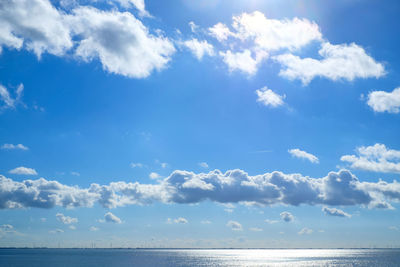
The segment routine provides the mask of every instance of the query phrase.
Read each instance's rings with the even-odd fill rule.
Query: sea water
[[[89,267],[116,266],[120,267],[131,266],[167,266],[251,266],[400,266],[400,249],[0,249],[0,266],[15,267],[13,266],[23,267],[33,266],[48,267],[71,266],[78,267],[82,266]]]

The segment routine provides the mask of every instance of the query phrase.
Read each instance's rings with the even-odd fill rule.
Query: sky
[[[398,50],[400,43],[399,1],[357,0],[316,1],[272,0],[171,0],[8,0],[0,5],[0,246],[95,247],[265,248],[324,247],[400,247],[400,138],[400,57]]]

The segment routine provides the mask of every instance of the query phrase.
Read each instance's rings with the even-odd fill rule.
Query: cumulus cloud
[[[105,208],[112,208],[130,205],[144,205],[154,203],[176,203],[185,204],[209,201],[220,203],[241,203],[261,205],[270,205],[277,204],[297,206],[302,204],[311,205],[342,206],[360,205],[372,208],[391,208],[389,201],[400,201],[400,184],[396,181],[362,182],[348,170],[341,170],[337,172],[330,172],[327,176],[320,178],[313,178],[299,174],[286,174],[277,171],[251,176],[242,170],[237,169],[224,172],[216,170],[205,173],[195,173],[187,171],[176,170],[156,184],[143,184],[136,182],[113,182],[107,185],[92,184],[87,188],[64,185],[56,181],[49,181],[43,178],[33,180],[15,181],[0,175],[0,209],[22,208],[27,207],[49,208],[60,206],[68,208],[77,207],[90,207],[97,203]]]
[[[199,166],[206,169],[210,167],[209,166],[206,162],[201,162],[197,164],[199,165]]]
[[[1,149],[6,150],[29,150],[29,148],[28,147],[23,145],[24,144],[15,144],[17,145],[11,144],[6,144],[8,143],[1,145]]]
[[[18,167],[13,169],[8,172],[12,174],[23,175],[37,175],[37,173],[35,169],[25,167],[21,166],[22,167]]]
[[[213,56],[214,54],[214,49],[212,45],[205,40],[199,41],[198,39],[194,38],[190,40],[188,40],[183,42],[183,45],[190,50],[195,57],[199,60],[203,60],[202,59],[204,55]]]
[[[45,52],[59,56],[64,55],[73,45],[70,30],[64,16],[47,0],[12,0],[10,1],[3,1],[0,6],[0,45],[16,49],[20,49],[23,47],[35,53],[40,58],[41,54]]]
[[[22,103],[21,99],[23,94],[24,87],[23,84],[20,84],[15,91],[15,97],[12,96],[8,89],[0,84],[0,110],[5,109],[15,109],[18,104]],[[6,145],[10,145],[10,148],[6,148],[9,149],[16,149],[16,147],[11,148],[12,144],[4,144],[2,148]],[[0,42],[1,40],[1,35],[0,37]]]
[[[90,61],[94,59],[99,59],[104,69],[109,72],[134,78],[144,78],[150,75],[153,71],[162,69],[166,66],[175,50],[174,46],[170,40],[164,36],[152,34],[146,26],[132,14],[128,12],[121,12],[115,9],[108,11],[103,11],[90,6],[76,6],[67,12],[56,9],[49,0],[25,0],[19,1],[13,0],[4,2],[0,6],[0,47],[5,46],[16,49],[25,48],[35,53],[39,58],[44,52],[63,57],[67,52],[72,53],[84,61]],[[126,7],[135,6],[142,14],[146,14],[144,0],[115,0]]]
[[[286,222],[290,222],[294,220],[294,216],[289,212],[285,212],[287,211],[280,213],[280,216],[282,220]]]
[[[103,11],[89,7],[78,7],[72,11],[72,15],[68,20],[74,34],[80,37],[79,45],[77,47],[75,54],[85,61],[90,61],[96,57],[101,61],[103,68],[109,72],[135,78],[144,78],[150,75],[153,70],[162,70],[170,60],[170,56],[176,51],[173,45],[166,37],[152,35],[145,26],[130,13],[126,12],[110,11]]]
[[[225,24],[221,23],[217,23],[212,27],[209,28],[209,34],[217,39],[217,40],[221,42],[227,40],[229,36],[233,36],[234,35]]]
[[[166,223],[169,224],[175,223],[176,224],[187,224],[188,222],[188,220],[182,217],[180,217],[175,219],[167,218],[167,219]]]
[[[152,172],[149,174],[149,178],[152,179],[157,179],[161,177],[158,173],[154,172]]]
[[[64,233],[64,230],[60,229],[53,229],[55,230],[50,230],[49,233],[52,234]]]
[[[79,222],[77,218],[68,217],[70,216],[65,216],[65,215],[61,213],[57,213],[56,216],[57,220],[63,223],[64,224],[71,224]]]
[[[114,223],[120,224],[122,222],[121,219],[117,217],[117,216],[110,212],[107,212],[104,216],[104,220],[105,222]]]
[[[222,58],[224,62],[228,67],[230,72],[237,70],[249,75],[253,75],[257,72],[259,64],[267,57],[267,53],[260,51],[256,53],[252,53],[249,49],[246,49],[242,52],[232,52],[230,49],[225,52],[218,52]]]
[[[302,229],[297,233],[300,235],[308,235],[313,233],[313,230],[306,227]]]
[[[89,229],[89,231],[93,231],[92,232],[100,230],[98,229],[100,228],[93,226],[92,225]]]
[[[400,173],[400,150],[389,149],[383,144],[378,143],[372,146],[363,146],[359,147],[355,150],[357,155],[345,155],[341,157],[341,161],[349,163],[351,168],[362,170],[377,172],[392,173]]]
[[[376,62],[372,57],[367,54],[363,48],[353,43],[349,45],[346,44],[334,45],[327,42],[322,44],[321,48],[318,53],[323,59],[301,58],[295,55],[289,53],[276,56],[273,58],[285,68],[280,71],[281,76],[288,78],[292,80],[296,79],[300,79],[304,85],[307,85],[310,81],[316,77],[324,77],[335,81],[336,80],[343,79],[351,81],[357,78],[368,78],[373,77],[377,78],[382,77],[385,73],[384,66],[380,63]]]
[[[303,151],[299,149],[295,148],[297,149],[291,149],[287,151],[292,155],[292,156],[297,158],[306,159],[310,161],[312,163],[319,163],[319,159],[314,155],[305,151]]]
[[[400,113],[400,87],[395,89],[391,92],[379,91],[374,91],[369,93],[368,98],[367,104],[376,112]]]
[[[242,231],[242,226],[239,222],[235,221],[231,221],[233,220],[229,221],[228,221],[226,225],[228,227],[232,229],[230,230],[237,231]]]
[[[283,105],[284,103],[283,99],[285,98],[285,95],[282,96],[274,92],[266,87],[264,87],[256,91],[257,96],[257,102],[259,102],[266,106],[275,107],[277,107]]]
[[[342,217],[346,217],[350,218],[351,216],[351,215],[347,213],[342,210],[335,208],[323,207],[322,210],[326,215]]]

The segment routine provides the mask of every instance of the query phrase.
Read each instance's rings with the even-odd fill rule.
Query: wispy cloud
[[[292,155],[292,156],[297,158],[306,159],[312,163],[319,163],[319,159],[314,155],[305,151],[301,150],[297,148],[295,149],[291,149],[287,151]]]

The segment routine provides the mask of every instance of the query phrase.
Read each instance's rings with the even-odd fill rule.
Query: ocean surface
[[[281,266],[400,266],[400,249],[0,249],[0,266],[15,267],[13,266],[23,267],[33,266],[48,267],[71,266],[78,267],[82,266],[89,267],[116,266],[120,267],[131,266],[167,266]]]

